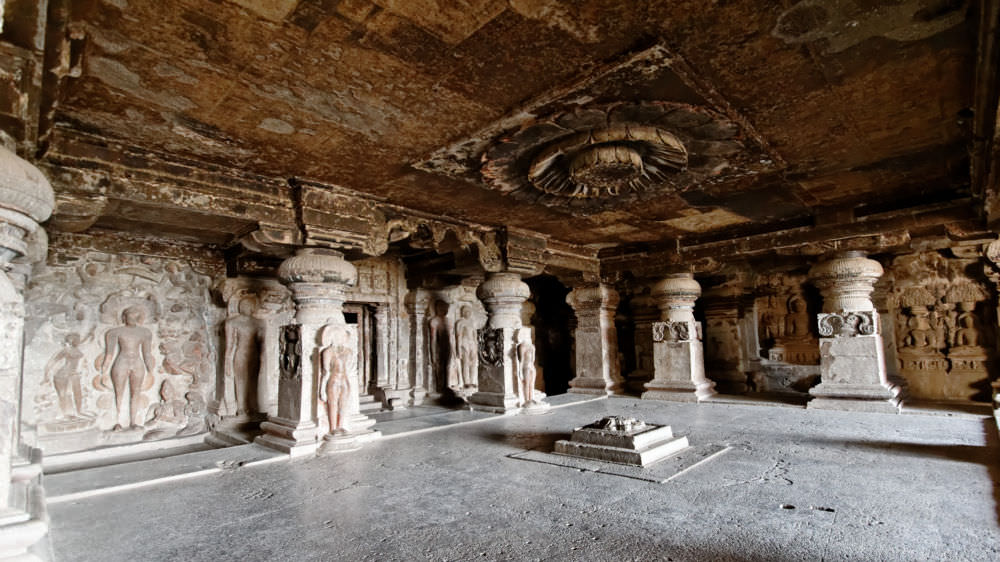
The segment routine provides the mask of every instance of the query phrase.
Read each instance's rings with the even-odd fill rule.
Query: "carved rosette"
[[[665,321],[661,322],[654,322],[652,325],[653,341],[656,343],[661,342],[683,342],[701,339],[696,325],[687,321]],[[694,331],[691,327],[695,327]]]
[[[822,313],[818,315],[818,329],[821,336],[826,337],[848,337],[873,335],[877,333],[878,325],[874,317],[874,311],[863,311],[861,312],[829,313]]]
[[[823,313],[843,312],[872,311],[874,307],[871,297],[875,284],[884,272],[880,263],[864,256],[863,252],[849,251],[837,255],[812,267],[809,273],[810,280],[820,291],[824,298]]]
[[[500,273],[491,273],[477,289],[477,296],[484,304],[489,312],[489,327],[494,329],[507,328],[519,328],[521,324],[521,309],[523,302],[530,297],[530,288],[521,279],[519,274],[506,272]]]
[[[625,205],[662,193],[682,191],[703,181],[760,168],[770,160],[761,156],[758,149],[745,144],[738,125],[720,113],[701,107],[665,102],[647,102],[638,104],[618,104],[591,107],[552,115],[501,138],[483,154],[481,173],[488,187],[520,199],[556,207],[566,207],[581,213],[597,212],[610,204]]]
[[[53,189],[43,174],[34,166],[6,148],[0,145],[0,265],[27,252],[26,238],[38,228],[38,223],[43,222],[51,215],[55,202]]]
[[[697,299],[701,294],[700,284],[696,281],[691,273],[670,274],[664,279],[654,285],[652,294],[661,312],[661,320],[676,322],[694,322],[693,310]]]

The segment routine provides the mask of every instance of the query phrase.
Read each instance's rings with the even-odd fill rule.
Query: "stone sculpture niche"
[[[814,293],[808,293],[806,275],[793,272],[785,272],[758,276],[755,283],[757,330],[758,343],[762,358],[748,379],[748,386],[751,391],[786,394],[804,396],[807,391],[819,381],[820,349],[813,316],[810,311]]]
[[[152,377],[155,365],[151,352],[152,332],[142,325],[145,320],[145,313],[141,307],[132,306],[123,310],[122,317],[124,326],[110,329],[105,336],[105,351],[101,366],[101,380],[103,385],[106,378],[110,379],[115,399],[117,424],[112,428],[115,432],[123,430],[123,426],[120,422],[126,411],[125,403],[128,403],[126,424],[131,430],[141,429],[143,425],[141,415],[143,406],[142,393],[147,384],[147,379]]]

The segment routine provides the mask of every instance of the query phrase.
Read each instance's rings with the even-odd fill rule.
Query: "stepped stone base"
[[[556,441],[554,453],[593,459],[609,462],[639,466],[647,466],[689,447],[687,437],[674,437],[670,426],[652,425],[630,418],[616,416],[603,419],[593,424],[575,429],[570,440]]]

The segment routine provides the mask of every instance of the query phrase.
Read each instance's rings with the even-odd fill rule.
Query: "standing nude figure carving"
[[[468,305],[461,307],[461,317],[455,324],[455,346],[460,364],[458,385],[466,387],[476,386],[477,378],[478,356],[478,345],[475,325],[472,319],[472,310]]]
[[[71,333],[65,336],[65,346],[48,361],[45,368],[43,383],[47,384],[51,382],[54,386],[63,418],[68,419],[78,418],[83,414],[80,364],[84,357],[83,353],[79,350],[79,346],[82,342],[79,334]]]
[[[150,330],[142,326],[145,314],[141,307],[133,306],[125,309],[122,316],[125,326],[114,328],[108,331],[105,337],[105,352],[101,367],[102,374],[107,374],[109,370],[116,401],[116,417],[120,422],[127,393],[129,400],[129,421],[131,429],[142,428],[139,409],[144,379],[147,373],[152,373],[155,365],[150,351],[152,336]],[[123,429],[121,424],[117,423],[112,429],[119,432]]]
[[[346,432],[343,426],[344,418],[352,390],[352,377],[348,371],[348,367],[353,351],[347,344],[349,333],[346,329],[333,325],[325,327],[321,337],[322,348],[320,352],[320,359],[321,381],[319,387],[321,401],[325,402],[328,416],[329,432],[333,434]]]
[[[227,388],[225,394],[228,402],[228,396],[235,396],[235,409],[231,401],[228,404],[230,413],[235,410],[236,415],[242,416],[257,411],[257,378],[259,374],[261,353],[259,323],[253,316],[254,302],[249,299],[242,299],[237,307],[240,314],[226,321],[226,353],[224,375]]]
[[[536,375],[535,359],[536,351],[531,339],[531,331],[527,328],[518,329],[517,336],[518,343],[516,350],[518,363],[517,367],[518,377],[524,404],[526,405],[535,403],[534,396],[534,390]]]

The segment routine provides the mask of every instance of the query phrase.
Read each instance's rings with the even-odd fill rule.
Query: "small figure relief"
[[[974,314],[975,302],[962,302],[958,304],[959,312],[955,323],[956,325],[954,341],[954,346],[959,347],[974,347],[979,345],[979,334],[976,328],[976,319]]]
[[[84,370],[87,366],[83,363],[84,355],[79,348],[86,340],[82,340],[78,334],[70,333],[65,336],[63,348],[52,357],[45,366],[43,384],[52,384],[56,392],[61,413],[61,420],[77,420],[81,419],[92,420],[95,415],[84,412],[83,407],[82,380]]]
[[[788,299],[787,304],[788,310],[788,314],[785,318],[785,328],[784,337],[791,339],[810,339],[810,334],[809,325],[810,321],[806,301],[798,295],[794,295]]]
[[[458,386],[467,388],[476,386],[478,374],[478,353],[477,336],[471,307],[464,305],[461,309],[461,317],[455,324],[455,347],[457,351],[458,375]]]
[[[449,309],[449,303],[439,300],[434,303],[434,315],[428,321],[429,334],[428,345],[434,383],[438,389],[449,379],[449,374],[455,372],[451,369],[452,357],[452,343],[451,332],[447,316]]]
[[[206,411],[205,399],[197,391],[188,391],[184,396],[184,400],[180,399],[176,386],[168,379],[163,381],[160,388],[160,402],[149,409],[148,418],[145,425],[151,429],[143,435],[143,440],[150,440],[173,436],[188,435],[194,435],[204,430],[204,419]]]
[[[139,416],[144,401],[142,396],[147,376],[152,376],[155,365],[151,350],[152,333],[142,325],[145,319],[145,310],[139,306],[130,306],[123,311],[122,316],[124,326],[110,329],[105,336],[105,351],[101,365],[102,381],[109,374],[115,397],[117,423],[113,426],[113,431],[120,431],[124,428],[120,422],[124,412],[126,398],[129,402],[128,417],[129,429],[141,429],[142,421]]]
[[[534,393],[537,374],[535,364],[536,349],[531,340],[531,330],[527,328],[522,328],[517,331],[517,346],[516,350],[517,364],[517,371],[521,401],[520,406],[528,406],[537,404]]]
[[[479,360],[487,365],[495,367],[499,367],[503,366],[503,330],[485,327],[477,331],[477,336],[479,347]]]
[[[243,416],[258,412],[257,381],[260,371],[261,347],[261,327],[259,321],[254,317],[255,303],[251,298],[242,298],[238,305],[238,314],[227,319],[225,326],[225,338],[226,346],[224,368],[224,401],[227,412]]]
[[[903,339],[903,347],[917,349],[931,350],[937,347],[936,336],[935,332],[931,327],[926,312],[922,313],[914,312],[914,315],[909,318],[907,323],[908,330]]]
[[[300,367],[302,348],[300,334],[300,325],[293,324],[283,326],[279,340],[279,364],[280,378],[290,380],[297,380],[301,378]]]
[[[353,377],[349,368],[350,361],[355,352],[349,345],[350,332],[342,326],[336,325],[326,325],[321,333],[320,367],[319,400],[325,404],[330,435],[344,433],[344,419],[348,411],[349,400],[353,391],[352,384]]]

